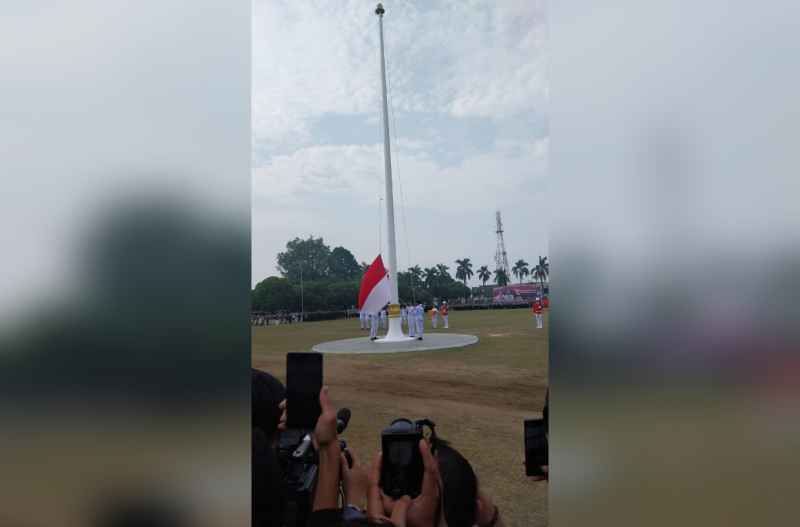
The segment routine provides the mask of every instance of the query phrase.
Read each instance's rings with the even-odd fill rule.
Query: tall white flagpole
[[[384,12],[383,6],[379,3],[375,11],[379,18],[380,45],[383,133],[386,186],[387,236],[388,244],[389,278],[391,293],[391,302],[389,306],[389,329],[385,338],[378,342],[388,342],[411,339],[403,334],[401,324],[397,278],[397,269],[395,235],[392,182],[390,142],[388,119],[388,108],[382,20]]]

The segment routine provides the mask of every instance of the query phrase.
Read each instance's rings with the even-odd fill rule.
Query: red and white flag
[[[371,316],[377,314],[385,305],[391,301],[391,293],[390,284],[380,254],[369,267],[362,281],[359,296],[359,310]]]

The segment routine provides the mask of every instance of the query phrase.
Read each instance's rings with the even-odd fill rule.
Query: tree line
[[[278,254],[276,268],[280,276],[269,277],[258,283],[252,291],[251,304],[253,310],[273,313],[278,311],[299,312],[302,304],[305,311],[327,311],[342,310],[357,306],[361,281],[370,265],[363,261],[359,264],[350,251],[343,247],[336,247],[331,250],[321,238],[310,237],[306,239],[295,238],[287,243],[285,251]],[[431,303],[434,298],[451,302],[470,297],[470,290],[466,282],[475,275],[469,257],[456,260],[455,277],[451,276],[450,267],[442,263],[426,268],[416,265],[405,271],[398,272],[398,293],[401,304],[416,301]],[[531,270],[528,263],[521,259],[516,262],[512,273],[520,282],[529,276],[543,284],[549,273],[548,257],[539,257],[539,263]],[[494,273],[495,283],[500,286],[509,285],[511,281],[504,269],[496,269]],[[476,272],[484,287],[493,276],[487,266],[482,266]]]

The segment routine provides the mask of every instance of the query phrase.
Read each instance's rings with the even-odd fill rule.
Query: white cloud
[[[453,2],[426,5],[424,10],[414,3],[394,5],[385,17],[393,105],[396,109],[414,113],[441,112],[458,117],[470,116],[504,118],[532,108],[545,113],[547,97],[547,2],[527,0],[477,3]],[[373,119],[379,110],[380,98],[377,24],[375,15],[359,1],[286,2],[271,0],[255,3],[253,11],[252,123],[254,148],[271,148],[288,144],[306,145],[313,142],[313,129],[316,122],[327,115],[366,115]],[[425,65],[442,63],[429,71]],[[487,7],[489,13],[475,7]]]
[[[526,184],[546,178],[548,167],[548,138],[538,140],[499,142],[519,147],[521,155],[509,158],[503,149],[466,157],[454,166],[444,166],[425,153],[408,153],[400,155],[401,176],[404,187],[406,206],[414,208],[435,208],[448,212],[460,211],[466,202],[477,210],[492,209],[516,191],[523,190]],[[311,205],[318,195],[346,195],[351,202],[367,205],[376,203],[378,192],[378,176],[380,168],[379,145],[366,146],[352,145],[336,146],[325,145],[302,148],[289,155],[273,156],[266,165],[253,171],[253,195],[286,202],[291,198],[295,204]],[[399,181],[396,163],[393,167],[395,201],[399,200]],[[459,199],[443,199],[457,191]]]
[[[457,117],[475,116],[497,118],[507,118],[519,112],[533,108],[542,113],[546,112],[547,95],[547,28],[548,8],[547,1],[524,1],[474,2],[450,2],[439,4],[429,12],[420,13],[416,10],[403,10],[397,20],[390,21],[391,38],[386,38],[399,50],[393,54],[395,83],[400,88],[395,93],[395,104],[406,110],[445,112]],[[406,89],[415,81],[415,64],[432,61],[439,61],[443,66],[430,73],[430,90],[409,93]],[[408,43],[408,49],[403,48],[400,43]]]
[[[378,113],[380,93],[376,80],[379,74],[377,35],[374,18],[363,16],[364,4],[355,1],[283,2],[271,0],[254,3],[252,23],[253,59],[252,75],[253,137],[255,145],[272,146],[287,141],[307,142],[311,140],[311,131],[314,121],[328,114],[348,115]]]

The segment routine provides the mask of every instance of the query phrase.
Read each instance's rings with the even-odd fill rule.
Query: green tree
[[[342,247],[336,247],[331,251],[328,262],[330,276],[346,282],[350,281],[354,281],[358,278],[359,268],[359,264],[350,251]]]
[[[503,287],[501,286],[506,286],[509,284],[510,280],[505,270],[506,269],[499,268],[494,272],[495,276],[495,280],[498,286]]]
[[[415,298],[415,293],[411,287],[410,282],[398,282],[398,293],[399,301],[404,304],[411,303]]]
[[[544,281],[549,275],[549,264],[547,261],[548,256],[543,257],[539,256],[539,263],[534,267],[533,276],[534,278],[539,280],[542,288],[542,292],[544,293]],[[549,293],[549,287],[548,290]]]
[[[328,288],[330,309],[335,310],[343,310],[358,306],[358,302],[360,289],[360,284],[354,281],[329,284]]]
[[[450,268],[443,264],[437,264],[436,268],[438,271],[438,275],[440,282],[445,285],[452,280],[452,278],[447,271]]]
[[[422,274],[423,279],[424,277],[424,282],[429,290],[431,288],[437,283],[438,274],[438,270],[435,266],[431,268],[427,268],[423,269]]]
[[[455,281],[447,285],[448,301],[454,301],[460,299],[465,299],[469,298],[471,292],[469,287],[464,284],[460,282]]]
[[[412,279],[414,284],[417,289],[420,283],[418,279],[413,279],[412,274],[408,271],[399,271],[398,274],[398,287],[405,285],[411,289],[412,285]]]
[[[279,310],[290,311],[296,309],[295,305],[299,303],[300,299],[294,288],[289,280],[278,277],[268,277],[256,285],[252,292],[252,299],[251,306],[253,310],[274,313]]]
[[[428,305],[432,304],[433,300],[433,296],[430,292],[426,291],[420,291],[416,292],[416,299],[421,302]]]
[[[478,271],[478,277],[482,282],[482,284],[485,290],[485,285],[487,281],[491,279],[491,273],[488,269],[488,266],[482,266]]]
[[[408,269],[409,273],[413,279],[413,286],[417,289],[421,288],[423,272],[418,265],[416,265]]]
[[[440,302],[449,298],[448,286],[440,284],[435,284],[429,291],[433,296],[435,298]],[[453,283],[458,283],[454,281]]]
[[[363,279],[370,265],[363,261],[359,264],[359,267],[357,281],[360,283]]]
[[[528,263],[521,259],[516,262],[514,267],[512,269],[512,273],[519,278],[521,285],[522,283],[522,279],[530,274],[528,267]]]
[[[329,276],[329,260],[331,253],[330,248],[324,244],[323,239],[311,236],[306,240],[296,238],[287,243],[285,252],[277,254],[277,269],[283,277],[299,284],[302,267],[303,280],[313,281],[322,279]]]
[[[330,309],[330,301],[329,286],[334,285],[323,281],[304,282],[303,287],[303,308],[306,312],[317,311],[326,311]],[[299,298],[300,293],[300,286],[295,286]]]
[[[469,258],[463,258],[465,259],[455,261],[458,265],[456,273],[456,278],[462,280],[466,286],[466,284],[468,279],[472,277],[474,273],[471,271],[472,265]]]

